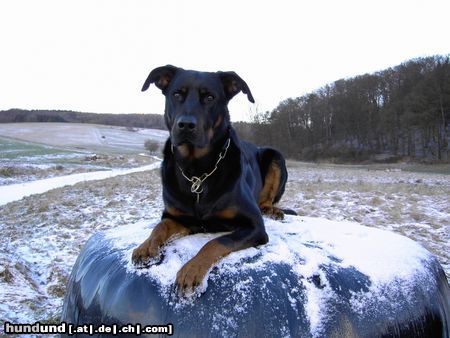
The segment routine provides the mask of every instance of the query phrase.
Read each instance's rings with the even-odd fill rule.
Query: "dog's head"
[[[210,144],[225,134],[230,123],[229,113],[227,107],[228,103],[235,95],[241,91],[247,95],[249,101],[254,102],[251,92],[245,81],[233,72],[201,72],[188,70],[168,65],[153,69],[142,86],[142,91],[147,90],[152,82],[158,87],[166,97],[165,112],[165,122],[170,133],[172,144],[178,147],[189,147],[207,149]]]

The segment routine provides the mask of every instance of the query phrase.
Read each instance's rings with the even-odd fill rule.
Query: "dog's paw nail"
[[[160,254],[154,257],[144,256],[134,256],[132,257],[132,261],[136,268],[146,268],[150,267],[154,265],[160,265],[164,258],[164,254]]]
[[[141,268],[145,267],[147,263],[147,259],[141,256],[133,256],[132,258],[132,262],[137,268]]]

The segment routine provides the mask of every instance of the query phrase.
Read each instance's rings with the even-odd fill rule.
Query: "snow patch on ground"
[[[23,197],[35,194],[41,194],[49,190],[75,184],[79,182],[83,182],[95,180],[100,180],[122,175],[126,175],[130,174],[154,169],[160,167],[160,161],[152,164],[132,169],[117,169],[102,171],[83,173],[64,176],[56,177],[24,183],[0,186],[0,205],[6,204],[23,198]]]

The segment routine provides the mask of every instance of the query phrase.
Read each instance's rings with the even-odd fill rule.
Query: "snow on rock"
[[[284,222],[265,219],[266,229],[270,239],[268,244],[235,252],[224,258],[213,269],[199,290],[205,294],[190,299],[191,305],[209,295],[208,283],[220,284],[224,280],[233,283],[232,292],[222,303],[223,308],[230,307],[234,312],[242,315],[249,312],[249,307],[254,307],[252,296],[256,282],[273,306],[279,307],[270,294],[280,287],[285,290],[290,307],[297,319],[305,315],[311,336],[321,336],[329,331],[329,322],[336,319],[337,313],[331,313],[341,306],[366,320],[377,320],[380,316],[380,310],[394,316],[404,304],[413,304],[417,301],[411,298],[418,289],[431,290],[437,289],[436,272],[436,260],[428,251],[410,239],[393,233],[348,222],[339,222],[316,218],[287,216]],[[131,255],[134,248],[147,238],[151,230],[147,223],[143,222],[106,231],[104,238],[113,251],[118,254],[127,275],[143,277],[159,286],[160,293],[174,309],[189,307],[189,301],[185,302],[173,299],[173,288],[178,270],[201,249],[204,244],[222,234],[198,234],[177,239],[166,246],[162,263],[143,269],[136,269],[131,262]],[[213,327],[222,332],[236,332],[239,317],[231,315],[226,319],[220,310],[213,317]],[[289,325],[289,319],[281,312],[279,333],[288,336],[293,332]],[[288,267],[286,274],[277,276],[284,268],[279,267]],[[350,280],[341,273],[358,276]],[[264,272],[261,280],[254,272]],[[343,281],[352,285],[339,285]],[[279,266],[271,271],[274,266]]]

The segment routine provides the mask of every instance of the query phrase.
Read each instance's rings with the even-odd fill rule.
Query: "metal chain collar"
[[[217,161],[214,168],[211,172],[202,174],[200,177],[194,176],[190,178],[185,174],[180,165],[178,165],[179,168],[182,174],[185,179],[192,183],[191,188],[191,192],[197,194],[197,203],[199,203],[200,194],[204,191],[202,185],[205,180],[215,172],[218,168],[218,166],[222,159],[224,159],[227,153],[227,151],[230,145],[230,139],[229,137],[225,144],[223,149],[220,153]]]

